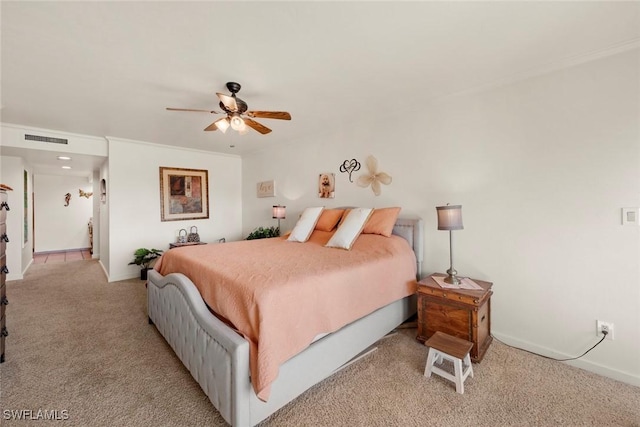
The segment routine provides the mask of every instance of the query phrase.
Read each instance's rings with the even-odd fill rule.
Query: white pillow
[[[324,207],[312,207],[310,208],[306,208],[303,212],[287,240],[289,241],[302,242],[306,242],[312,233]]]
[[[350,250],[353,244],[362,231],[366,222],[374,210],[370,208],[356,208],[351,210],[329,241],[325,246],[345,249]]]

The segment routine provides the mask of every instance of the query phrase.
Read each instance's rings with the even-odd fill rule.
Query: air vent
[[[25,140],[28,140],[42,142],[60,144],[68,144],[68,140],[66,139],[57,138],[41,136],[26,134],[25,135]]]

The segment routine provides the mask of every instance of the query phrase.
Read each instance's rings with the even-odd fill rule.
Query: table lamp
[[[286,206],[276,205],[273,206],[272,214],[272,218],[277,219],[278,219],[278,235],[280,235],[280,221],[281,219],[285,219],[286,215]]]
[[[447,271],[448,276],[444,280],[446,283],[460,285],[460,280],[457,276],[457,272],[453,267],[452,235],[451,231],[463,229],[461,210],[461,205],[448,205],[436,207],[438,223],[438,230],[449,230],[450,250],[450,267]]]

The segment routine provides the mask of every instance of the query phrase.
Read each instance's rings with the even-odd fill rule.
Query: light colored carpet
[[[107,284],[97,261],[74,261],[65,263],[32,265],[23,280],[8,283],[7,324],[10,334],[7,340],[6,362],[0,366],[0,423],[8,425],[43,425],[43,421],[13,421],[4,419],[7,410],[67,410],[69,417],[64,426],[217,426],[225,423],[156,329],[147,323],[145,286],[139,279]],[[408,329],[380,342],[378,351],[314,387],[264,422],[264,426],[583,426],[640,426],[640,389],[566,365],[513,349],[494,341],[482,363],[474,365],[475,377],[466,380],[464,396],[456,393],[453,384],[438,377],[423,378],[426,349],[415,340],[415,329]]]

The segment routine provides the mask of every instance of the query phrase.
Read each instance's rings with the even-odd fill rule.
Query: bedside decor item
[[[275,181],[273,180],[258,182],[256,188],[258,198],[271,197],[275,197]]]
[[[366,163],[369,173],[360,176],[357,180],[357,185],[364,188],[370,186],[375,195],[378,196],[381,194],[381,184],[389,185],[392,181],[392,177],[388,174],[384,172],[378,172],[378,162],[376,158],[372,156],[367,156]]]
[[[93,192],[86,192],[81,189],[79,189],[79,195],[80,197],[84,197],[88,199],[89,198],[93,195]]]
[[[153,261],[162,255],[163,251],[155,249],[139,248],[134,253],[134,260],[127,265],[133,265],[133,264],[141,266],[140,280],[147,280],[147,271],[151,268]]]
[[[178,234],[177,243],[182,244],[187,243],[187,241],[188,233],[186,229],[180,229]]]
[[[70,193],[66,193],[65,196],[65,205],[64,205],[65,207],[69,206],[71,198],[71,194]]]
[[[355,159],[350,159],[352,160],[346,160],[340,165],[339,170],[342,173],[348,173],[350,182],[353,182],[352,177],[352,173],[356,171],[360,170],[362,164]]]
[[[204,219],[209,218],[208,183],[208,170],[160,167],[161,221],[167,221],[191,219]]]
[[[318,197],[323,198],[335,198],[335,174],[331,173],[323,173],[319,175],[318,186]]]
[[[200,242],[200,239],[197,227],[195,226],[191,226],[190,229],[189,233],[187,236],[187,242]],[[194,230],[195,228],[195,232]]]
[[[452,230],[459,230],[463,229],[461,210],[461,205],[450,205],[448,204],[445,206],[436,207],[437,211],[438,230],[449,230],[450,250],[450,267],[447,271],[448,276],[445,279],[445,283],[460,285],[460,281],[457,276],[457,271],[453,268],[452,247]]]
[[[278,237],[280,233],[279,232],[279,228],[273,227],[259,227],[254,230],[247,236],[246,240],[251,240]]]
[[[286,206],[278,205],[274,205],[272,208],[272,218],[277,219],[278,221],[278,234],[279,236],[280,226],[280,220],[286,218]]]

